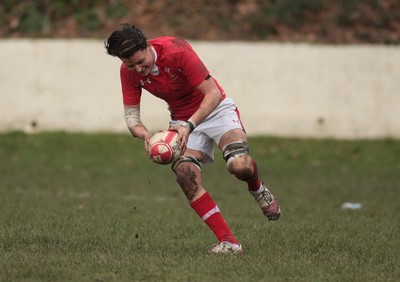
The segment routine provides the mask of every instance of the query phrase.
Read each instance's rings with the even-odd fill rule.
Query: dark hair
[[[108,54],[114,56],[121,58],[128,58],[132,56],[136,51],[143,50],[147,47],[147,38],[143,34],[141,30],[135,26],[127,23],[121,24],[119,29],[113,32],[104,44]]]

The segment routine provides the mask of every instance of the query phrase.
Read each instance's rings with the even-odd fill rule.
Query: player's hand
[[[177,142],[180,144],[181,154],[185,154],[184,153],[187,147],[188,138],[190,133],[190,129],[187,123],[185,123],[178,125],[169,127],[169,130],[173,130],[178,132]]]
[[[144,145],[147,153],[149,156],[149,141],[152,136],[152,134],[148,132],[148,134],[147,132],[144,136]]]

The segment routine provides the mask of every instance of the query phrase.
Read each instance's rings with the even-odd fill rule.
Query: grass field
[[[250,138],[251,153],[257,160],[264,180],[280,200],[283,214],[278,222],[269,222],[263,217],[256,203],[249,194],[245,185],[228,174],[221,156],[217,152],[215,164],[204,167],[204,184],[219,206],[236,236],[245,248],[245,254],[236,257],[210,256],[205,253],[216,240],[204,224],[190,208],[177,184],[169,166],[158,166],[147,159],[141,142],[127,135],[46,133],[30,135],[11,133],[0,135],[0,281],[336,281],[400,281],[400,142],[392,140],[366,141],[305,140],[270,138]],[[341,205],[345,202],[359,202],[363,207],[358,210],[342,210]]]

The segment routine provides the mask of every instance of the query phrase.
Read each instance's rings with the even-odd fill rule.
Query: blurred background
[[[241,109],[249,134],[306,137],[363,138],[400,138],[400,99],[397,84],[400,78],[400,0],[271,0],[219,1],[197,0],[186,1],[158,0],[120,1],[116,0],[78,1],[45,0],[27,1],[5,0],[0,3],[0,59],[3,65],[0,71],[0,105],[2,112],[0,131],[21,130],[28,132],[54,130],[81,131],[127,131],[123,118],[118,69],[120,61],[105,55],[103,42],[120,23],[127,22],[139,26],[148,38],[166,35],[178,36],[189,40],[213,74]],[[145,95],[144,103],[153,107],[144,108],[142,114],[150,129],[155,130],[165,127],[169,117],[164,103]]]
[[[313,42],[334,44],[351,43],[386,44],[400,44],[400,2],[396,0],[338,0],[334,1],[324,0],[222,0],[218,1],[204,0],[177,1],[173,0],[142,0],[136,1],[120,0],[68,0],[39,0],[31,1],[3,0],[0,5],[0,36],[16,38],[26,37],[97,38],[102,39],[122,21],[132,22],[143,27],[149,37],[167,34],[198,40],[246,40],[256,41],[263,40],[283,42]]]

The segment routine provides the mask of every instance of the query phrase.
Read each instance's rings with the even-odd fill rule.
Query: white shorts
[[[187,148],[200,151],[204,153],[204,159],[203,163],[213,162],[214,158],[214,143],[218,145],[223,134],[232,129],[244,129],[238,110],[234,102],[231,98],[225,98],[213,112],[201,123],[194,130],[189,136]],[[175,125],[180,123],[183,121],[171,121],[170,124]]]

